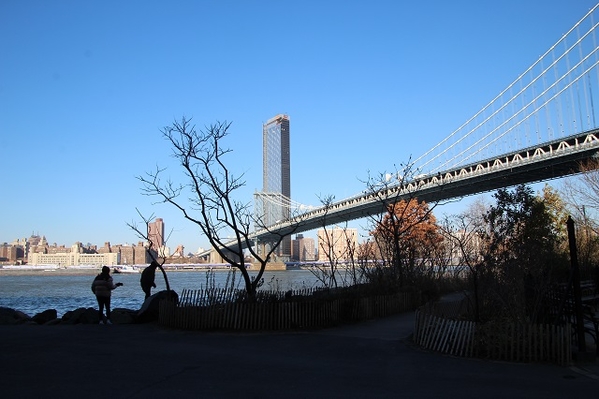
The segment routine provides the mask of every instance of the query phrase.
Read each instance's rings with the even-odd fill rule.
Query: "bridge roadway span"
[[[435,174],[422,176],[404,184],[386,187],[377,192],[371,192],[344,199],[330,205],[327,209],[322,207],[303,214],[298,228],[293,231],[293,223],[283,223],[255,232],[255,237],[260,241],[268,241],[273,235],[267,230],[298,233],[344,222],[382,213],[388,204],[416,197],[421,201],[425,201],[429,203],[463,197],[525,183],[530,183],[549,180],[580,172],[579,162],[599,157],[599,128],[591,131],[552,141],[538,146],[530,147],[498,157],[469,164]]]
[[[402,184],[391,185],[378,191],[365,193],[333,203],[328,207],[323,207],[301,214],[299,223],[284,222],[253,233],[253,239],[259,242],[269,242],[276,238],[275,232],[286,234],[294,234],[344,222],[383,213],[389,204],[416,197],[420,200],[430,203],[464,197],[524,183],[531,183],[549,180],[580,172],[580,162],[599,158],[599,128],[590,131],[558,139],[542,144],[434,174],[422,175]]]

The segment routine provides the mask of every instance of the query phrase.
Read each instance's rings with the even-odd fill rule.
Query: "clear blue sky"
[[[125,223],[140,220],[135,210],[164,219],[167,230],[174,230],[169,246],[185,245],[186,252],[209,246],[197,228],[167,205],[152,205],[152,200],[141,195],[141,186],[136,177],[159,166],[168,166],[169,175],[181,175],[159,130],[185,114],[201,126],[224,120],[232,122],[228,146],[234,151],[229,161],[232,171],[245,174],[247,185],[238,198],[247,202],[262,185],[262,122],[282,112],[291,118],[291,190],[294,201],[317,206],[319,196],[334,194],[338,200],[360,192],[369,171],[374,174],[395,169],[392,165],[419,156],[473,115],[546,51],[596,3],[589,0],[427,1],[101,1],[50,1],[4,0],[0,2],[0,169],[2,173],[0,203],[0,243],[40,233],[52,243],[136,243],[138,239]]]

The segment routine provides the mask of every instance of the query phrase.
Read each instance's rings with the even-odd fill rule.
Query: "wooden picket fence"
[[[475,323],[470,321],[460,320],[455,320],[441,316],[437,316],[422,310],[417,310],[413,337],[413,341],[422,348],[452,355],[466,357],[472,357],[474,348],[474,341]]]
[[[415,343],[425,349],[461,357],[479,357],[497,360],[520,362],[549,362],[564,365],[569,365],[572,359],[571,344],[571,329],[569,325],[552,325],[493,323],[479,324],[469,320],[460,319],[466,310],[465,301],[460,301],[453,303],[445,303],[424,305],[416,311],[413,339]]]
[[[476,351],[475,356],[498,360],[521,362],[548,362],[563,365],[569,365],[572,360],[572,350],[571,346],[572,332],[570,325],[526,324],[497,324],[493,325],[483,325],[476,329]]]
[[[336,298],[309,296],[315,292],[309,290],[300,292],[261,292],[260,297],[262,301],[251,303],[236,300],[243,293],[216,289],[208,292],[200,290],[184,290],[177,304],[174,300],[161,300],[159,308],[159,324],[171,328],[191,330],[289,330],[322,328],[390,315],[414,309],[420,303],[413,293],[406,293],[361,297]]]

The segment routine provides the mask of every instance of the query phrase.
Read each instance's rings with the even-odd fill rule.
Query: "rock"
[[[144,323],[153,322],[158,320],[159,312],[159,304],[161,300],[166,299],[173,299],[178,303],[178,295],[175,291],[171,290],[172,291],[163,290],[151,296],[145,300],[141,308],[137,314],[136,321],[138,323]]]
[[[49,309],[39,313],[35,314],[32,319],[35,323],[40,324],[45,324],[51,321],[52,320],[57,319],[57,311],[54,309]]]
[[[130,324],[135,323],[136,311],[128,309],[120,308],[116,308],[111,311],[111,320],[113,324]]]
[[[99,320],[99,313],[97,309],[89,307],[91,308],[79,308],[75,310],[66,312],[62,317],[62,323],[67,324],[98,324]]]
[[[24,313],[10,308],[0,307],[0,325],[24,324],[32,319],[30,317]]]

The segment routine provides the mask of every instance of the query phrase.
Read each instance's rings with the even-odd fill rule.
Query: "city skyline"
[[[247,182],[238,199],[250,203],[254,192],[260,190],[262,175],[261,127],[269,116],[285,113],[293,118],[294,132],[291,142],[291,191],[295,202],[315,206],[323,196],[334,195],[338,200],[361,192],[368,174],[384,173],[397,164],[419,156],[469,118],[518,76],[594,5],[595,1],[536,1],[483,4],[479,2],[408,4],[393,1],[363,2],[304,2],[300,4],[262,5],[184,2],[147,6],[139,1],[93,4],[58,2],[6,2],[0,5],[0,47],[7,61],[0,66],[0,165],[4,173],[0,215],[2,241],[26,237],[33,231],[42,233],[57,243],[135,243],[140,239],[126,224],[139,221],[137,209],[146,217],[157,216],[166,220],[170,246],[184,245],[187,252],[209,247],[198,227],[164,204],[153,204],[156,199],[143,196],[137,176],[164,166],[174,176],[180,174],[159,131],[181,115],[191,116],[198,127],[225,120],[233,123],[225,144],[234,151],[229,158],[231,170]],[[295,17],[281,19],[281,13]]]
[[[29,265],[36,265],[58,264],[62,266],[74,266],[95,264],[99,262],[104,265],[111,265],[144,264],[150,261],[146,252],[147,242],[141,241],[134,243],[116,243],[105,240],[102,245],[94,243],[78,241],[71,244],[50,242],[44,234],[33,233],[28,237],[23,237],[7,242],[0,241],[0,262],[24,262]],[[289,261],[293,262],[302,261],[329,261],[328,257],[322,253],[329,245],[335,258],[344,260],[349,252],[348,246],[351,238],[353,249],[357,248],[357,229],[334,226],[326,229],[320,228],[317,232],[317,242],[311,237],[305,237],[300,233],[289,236],[291,247]],[[169,246],[156,244],[152,242],[152,247],[158,251],[158,256],[169,258],[185,257],[198,254],[204,250],[180,252],[181,245],[173,252]],[[164,221],[160,218],[156,218],[153,222],[149,223],[148,228],[150,240],[161,240],[160,232],[164,227]],[[146,260],[138,261],[138,256],[144,256]]]
[[[84,247],[89,247],[99,249],[106,245],[115,246],[129,246],[133,247],[137,246],[141,243],[146,243],[141,238],[134,242],[117,242],[106,239],[100,242],[93,242],[85,240],[77,240],[71,243],[61,242],[54,241],[48,238],[45,234],[37,232],[32,232],[30,235],[22,237],[17,237],[7,240],[0,236],[0,245],[14,245],[19,246],[24,241],[26,241],[32,238],[39,238],[45,241],[49,247],[56,248],[63,248],[68,249],[74,245],[80,244]],[[207,248],[200,247],[193,249],[184,247],[185,256],[190,253],[195,254],[200,252]],[[159,248],[167,247],[166,249],[171,251],[182,244],[178,244],[164,242]],[[153,244],[154,249],[157,246]]]

